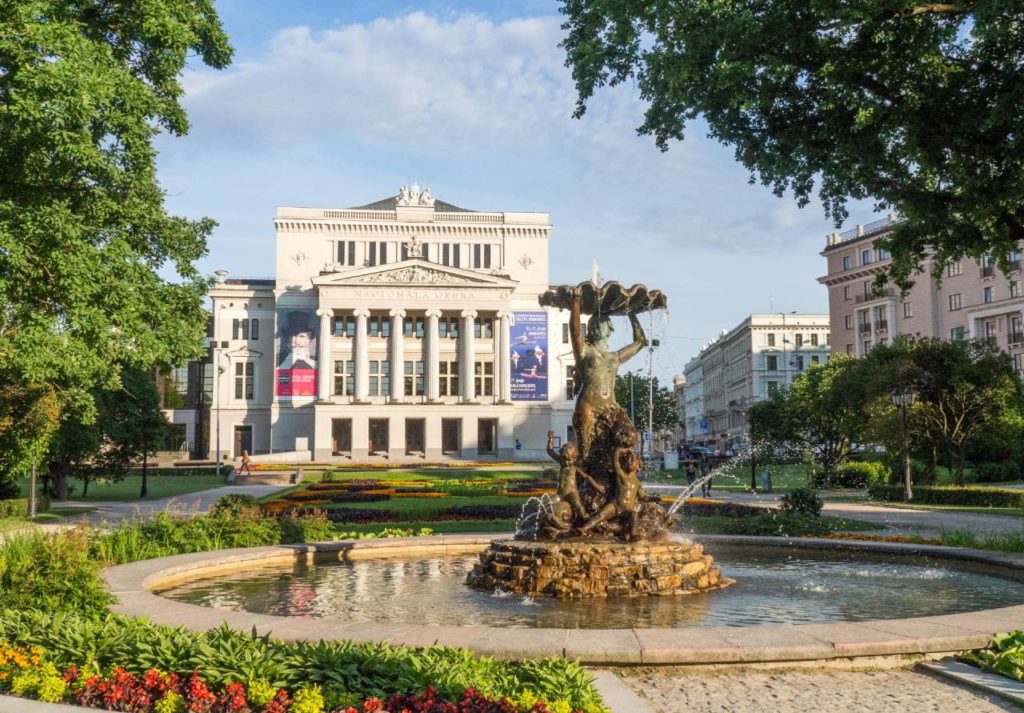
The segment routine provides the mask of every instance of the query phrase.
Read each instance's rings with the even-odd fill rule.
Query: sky
[[[352,207],[395,195],[404,182],[430,186],[435,198],[478,211],[544,211],[551,214],[550,279],[553,284],[588,280],[595,259],[605,279],[644,283],[667,293],[670,310],[654,320],[654,373],[666,380],[679,373],[702,345],[754,312],[828,313],[827,292],[816,280],[824,271],[824,236],[836,229],[816,202],[800,210],[792,196],[775,197],[768,188],[750,184],[748,172],[734,160],[732,149],[707,138],[699,122],[689,127],[687,137],[662,154],[649,137],[636,135],[645,107],[632,84],[599,91],[581,120],[571,117],[577,97],[560,47],[562,19],[555,0],[382,2],[354,0],[220,0],[215,4],[236,52],[231,67],[217,72],[193,58],[183,80],[191,130],[186,137],[160,137],[159,175],[172,213],[217,220],[201,270],[227,269],[232,277],[273,277],[276,206]],[[852,206],[850,223],[871,221],[869,206]],[[629,367],[647,369],[639,356]]]

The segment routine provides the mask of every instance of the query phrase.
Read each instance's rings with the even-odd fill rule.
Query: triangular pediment
[[[411,258],[395,263],[358,269],[324,273],[312,280],[313,285],[319,287],[362,286],[435,286],[442,287],[515,288],[517,283],[505,276],[490,274],[428,262],[423,259]]]

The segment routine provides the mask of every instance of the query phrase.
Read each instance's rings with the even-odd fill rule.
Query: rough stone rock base
[[[728,586],[735,581],[724,577],[710,555],[705,555],[702,545],[687,541],[640,542],[632,543],[581,541],[542,541],[494,540],[467,577],[467,583],[476,588],[487,590],[502,590],[533,596],[578,597],[631,596],[692,594]]]

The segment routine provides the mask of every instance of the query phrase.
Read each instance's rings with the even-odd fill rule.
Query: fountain
[[[528,500],[513,539],[493,540],[467,578],[468,584],[480,589],[560,597],[668,595],[696,593],[726,587],[734,581],[724,577],[702,546],[691,541],[669,537],[670,514],[658,503],[658,498],[646,495],[637,476],[643,463],[636,451],[638,432],[614,397],[617,370],[648,344],[637,315],[649,311],[668,308],[665,294],[638,284],[628,289],[613,280],[598,286],[594,280],[574,286],[559,286],[538,298],[541,305],[570,310],[569,328],[575,360],[576,405],[572,421],[577,440],[554,450],[552,433],[548,433],[548,454],[560,466],[557,493]],[[632,342],[615,352],[608,349],[613,316],[627,316],[632,329]],[[582,327],[583,314],[590,315],[585,336]]]

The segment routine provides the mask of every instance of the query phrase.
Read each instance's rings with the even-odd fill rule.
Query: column
[[[398,308],[393,308],[389,313],[391,320],[391,346],[390,362],[391,378],[391,403],[402,403],[404,392],[403,388],[404,380],[403,376],[404,360],[404,339],[403,320],[406,314],[405,310]]]
[[[474,321],[477,315],[476,311],[464,309],[461,313],[462,322],[461,329],[460,382],[463,401],[475,401],[475,383],[474,379],[475,345]]]
[[[973,316],[967,314],[967,321],[968,337],[973,340],[977,338],[976,329],[976,321]]]
[[[319,363],[318,378],[318,399],[321,403],[330,401],[332,393],[333,367],[331,359],[331,344],[332,340],[331,319],[334,310],[326,309],[319,309],[316,314],[320,317],[320,328],[318,338],[318,359]]]
[[[428,402],[435,402],[439,400],[439,372],[440,350],[439,319],[442,314],[441,310],[435,308],[426,311],[427,322],[426,326],[427,332],[427,361],[425,365],[426,377],[426,393]]]
[[[367,319],[369,315],[369,309],[361,308],[354,311],[356,318],[355,353],[355,402],[364,402],[368,400],[369,375],[368,328]]]
[[[499,350],[497,359],[499,384],[498,385],[499,402],[506,403],[511,401],[511,374],[510,311],[498,311],[498,338],[496,342]],[[549,390],[555,377],[551,370],[549,361],[548,372]]]

